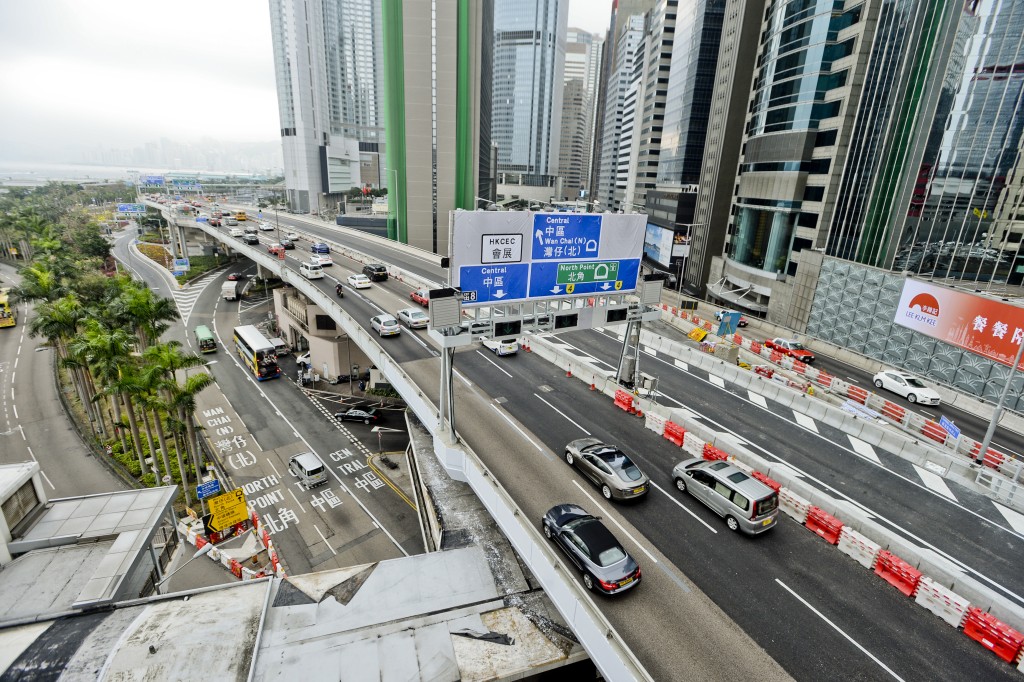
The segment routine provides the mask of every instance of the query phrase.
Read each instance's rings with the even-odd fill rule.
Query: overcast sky
[[[128,148],[164,137],[192,143],[205,137],[228,142],[262,142],[279,140],[279,122],[273,68],[268,5],[265,0],[179,0],[169,3],[120,0],[0,0],[0,160],[75,161],[82,147]],[[570,0],[569,25],[602,34],[607,28],[612,0]]]

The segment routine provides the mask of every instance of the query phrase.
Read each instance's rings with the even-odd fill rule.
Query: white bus
[[[258,381],[262,381],[277,378],[281,374],[274,345],[254,326],[250,325],[234,327],[233,334],[234,344],[239,355]]]

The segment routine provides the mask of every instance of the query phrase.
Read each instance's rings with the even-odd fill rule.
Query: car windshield
[[[789,345],[792,350],[804,350],[804,348],[800,342],[794,341],[790,341]]]
[[[909,376],[911,377],[905,377],[907,384],[913,387],[918,388],[927,388],[927,386],[921,381],[915,377]]]

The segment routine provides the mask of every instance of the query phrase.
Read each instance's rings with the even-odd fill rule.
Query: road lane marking
[[[804,414],[794,411],[794,416],[797,424],[805,429],[819,434],[815,421],[811,418]]]
[[[852,448],[855,452],[863,457],[868,459],[875,463],[880,465],[881,463],[879,458],[873,447],[868,443],[853,436],[847,435]]]
[[[710,375],[709,373],[708,381],[712,384],[721,389],[725,389],[725,384],[724,380],[720,377],[716,375]]]
[[[12,408],[14,413],[15,419],[18,419],[19,418],[17,410],[16,405],[12,405]]]
[[[993,501],[994,506],[1006,520],[1009,525],[1014,528],[1017,532],[1024,533],[1024,515],[1012,509],[1006,507]]]
[[[957,501],[957,499],[951,491],[942,477],[931,471],[913,464],[911,464],[927,487],[937,493],[953,501]]]
[[[468,386],[471,387],[474,385],[457,370],[453,369],[453,373],[462,381]]]
[[[748,397],[751,402],[763,408],[767,408],[767,403],[765,398],[761,395],[748,390]]]
[[[332,552],[336,557],[338,553],[331,547],[326,538],[319,529],[316,524],[313,524],[314,528],[318,534],[323,540],[325,544]]]
[[[291,491],[290,487],[286,486],[285,488],[293,498],[300,509],[305,515],[306,511],[302,505],[302,504],[295,495],[293,491]]]
[[[688,364],[683,361],[678,359],[674,359],[674,365],[678,368],[682,369],[684,371],[688,372]]]
[[[512,375],[496,363],[481,352],[478,350],[475,352],[485,360],[491,364],[500,371],[510,378],[513,378],[513,375]]]
[[[602,512],[602,518],[612,522],[619,528],[621,532],[633,542],[640,550],[644,552],[653,563],[658,564],[658,560],[619,523],[615,518],[608,515],[608,511],[604,509],[601,505],[590,493],[581,486],[577,480],[573,479],[573,482],[580,490],[594,505],[598,509]]]
[[[717,530],[698,516],[684,505],[672,494],[652,482],[650,486],[662,493],[672,502],[678,506],[713,533],[717,534]]]
[[[780,580],[776,577],[775,581],[822,620],[834,629],[858,649],[872,660],[895,679],[904,682],[903,679],[881,661],[825,616],[818,610]]]
[[[551,456],[546,453],[542,447],[535,442],[493,403],[489,403],[492,408],[538,450],[547,457],[551,458]]]
[[[535,397],[563,417],[582,431],[589,436],[593,434],[583,427],[549,402],[545,400],[534,392]]]
[[[657,350],[652,347],[648,346],[646,346],[643,351],[652,357],[657,357],[658,353]]]

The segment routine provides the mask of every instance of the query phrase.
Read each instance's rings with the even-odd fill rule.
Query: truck
[[[222,284],[222,297],[226,300],[232,301],[237,299],[239,296],[239,286],[240,282],[236,281],[227,281]]]

